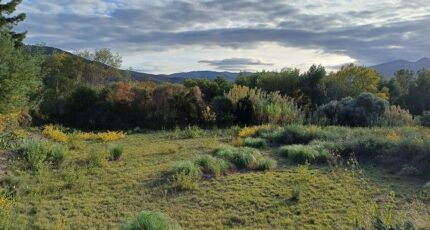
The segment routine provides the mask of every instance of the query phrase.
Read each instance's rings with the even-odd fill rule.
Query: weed
[[[123,147],[117,144],[116,144],[109,146],[110,159],[113,160],[119,160],[123,154]]]
[[[42,134],[51,139],[58,142],[64,143],[68,142],[69,139],[67,135],[60,129],[52,125],[48,125],[43,128]]]
[[[102,167],[106,164],[106,160],[104,154],[100,153],[96,151],[90,151],[87,155],[85,161],[86,159],[86,163],[87,167],[91,168],[96,167]]]
[[[163,214],[161,213],[149,211],[142,211],[136,216],[132,219],[128,221],[123,225],[121,229],[124,230],[173,230],[180,229],[180,226],[172,221],[172,220]]]
[[[298,185],[294,185],[292,189],[290,200],[296,202],[298,202],[300,200],[301,194],[301,187]]]

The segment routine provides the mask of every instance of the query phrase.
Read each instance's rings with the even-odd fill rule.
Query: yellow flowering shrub
[[[388,133],[386,137],[388,139],[386,140],[394,141],[398,141],[400,140],[400,136],[395,132],[391,131],[393,132]]]
[[[117,132],[109,131],[107,132],[97,133],[97,139],[103,141],[107,142],[111,141],[115,141],[120,139],[124,139],[125,137],[125,133],[121,132]]]
[[[240,129],[239,136],[240,137],[244,138],[246,137],[250,137],[255,135],[258,129],[254,126],[255,127],[246,127],[241,130]]]
[[[7,199],[4,197],[0,196],[0,209],[10,209],[11,205],[11,202]]]
[[[48,125],[43,128],[42,134],[51,139],[58,142],[62,142],[64,143],[68,141],[69,140],[68,136],[64,132],[52,125]]]
[[[0,132],[2,132],[6,130],[7,129],[14,129],[18,127],[19,125],[18,119],[20,114],[18,113],[13,113],[9,114],[0,114]]]
[[[114,141],[122,139],[124,139],[126,135],[125,134],[124,132],[119,132],[110,131],[106,132],[97,133],[89,132],[80,132],[76,134],[76,137],[79,139],[87,141],[96,140],[98,140],[106,142]]]

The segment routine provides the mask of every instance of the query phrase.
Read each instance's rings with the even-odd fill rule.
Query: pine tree
[[[0,0],[0,30],[9,33],[11,37],[14,41],[15,42],[15,46],[21,46],[24,39],[26,35],[26,32],[19,33],[12,31],[13,26],[17,25],[21,21],[25,20],[26,16],[26,14],[22,13],[15,16],[10,16],[16,9],[16,7],[23,1],[21,0],[12,0],[7,3],[2,3],[2,0]]]

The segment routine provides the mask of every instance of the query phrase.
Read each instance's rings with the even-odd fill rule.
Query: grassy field
[[[9,218],[15,223],[22,223],[22,227],[45,229],[117,229],[127,220],[143,210],[162,212],[180,224],[183,229],[351,229],[357,222],[364,226],[368,225],[372,216],[378,212],[387,221],[394,222],[400,219],[410,219],[417,227],[430,228],[430,196],[421,189],[426,180],[400,175],[395,171],[368,163],[357,165],[355,161],[339,166],[317,165],[296,165],[288,161],[278,153],[278,147],[268,147],[261,150],[263,154],[276,160],[278,167],[269,171],[235,170],[216,178],[206,178],[196,181],[197,188],[187,191],[173,189],[165,179],[165,174],[175,162],[193,159],[203,154],[210,154],[218,147],[232,142],[236,134],[231,130],[218,130],[189,135],[182,131],[166,132],[162,131],[143,134],[129,134],[124,139],[114,142],[124,147],[124,153],[118,162],[106,160],[110,143],[95,141],[81,141],[67,144],[69,149],[66,153],[65,162],[58,168],[42,167],[36,172],[22,169],[22,163],[18,160],[9,161],[8,173],[2,176],[2,190],[11,194]]]

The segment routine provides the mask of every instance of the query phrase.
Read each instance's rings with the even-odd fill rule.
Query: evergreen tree
[[[21,0],[12,0],[7,3],[2,3],[2,0],[0,0],[0,29],[1,31],[9,33],[11,37],[15,43],[15,46],[21,46],[24,39],[26,35],[26,32],[19,33],[12,31],[13,26],[17,25],[21,21],[25,20],[26,16],[26,14],[22,13],[15,16],[10,16],[16,9],[16,7],[23,1]]]

